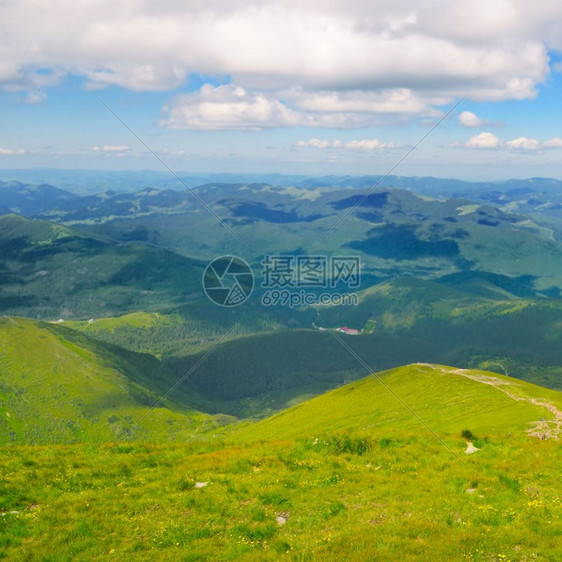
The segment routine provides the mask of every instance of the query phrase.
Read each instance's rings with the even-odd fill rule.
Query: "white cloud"
[[[295,88],[289,91],[282,92],[283,97],[296,105],[301,110],[317,112],[332,112],[375,114],[397,114],[414,115],[426,113],[430,113],[429,102],[432,101],[438,103],[437,99],[432,100],[424,99],[409,88],[391,88],[373,92],[357,90],[332,92],[326,91],[310,92]]]
[[[483,132],[470,138],[467,142],[463,143],[458,141],[450,144],[447,146],[454,148],[491,149],[502,149],[519,152],[533,152],[540,153],[544,149],[551,149],[562,148],[562,139],[557,137],[542,142],[534,138],[520,137],[510,140],[501,140],[495,135],[489,132]]]
[[[97,153],[101,152],[106,153],[115,153],[113,154],[124,153],[130,151],[130,148],[126,145],[106,145],[100,146],[96,145],[92,147],[92,151]]]
[[[46,101],[47,97],[45,92],[36,91],[32,91],[27,93],[25,97],[20,100],[24,103],[30,104],[31,105],[35,105],[40,104]]]
[[[23,155],[27,152],[23,149],[11,149],[0,147],[0,156]]]
[[[562,148],[562,138],[556,137],[553,138],[548,140],[547,140],[542,143],[542,147],[545,148]]]
[[[180,96],[164,109],[168,116],[161,124],[173,128],[183,128],[217,130],[222,129],[259,129],[263,127],[293,126],[301,123],[303,117],[278,100],[268,98],[265,94],[259,93],[255,94],[247,92],[244,88],[233,85],[227,85],[216,87],[206,84],[201,88],[200,92]]]
[[[353,150],[365,150],[367,151],[394,148],[397,146],[392,142],[387,143],[380,141],[377,139],[364,139],[362,140],[353,140],[348,142],[344,145],[346,149]]]
[[[333,148],[339,148],[344,144],[338,140],[324,140],[316,138],[312,138],[307,141],[303,140],[300,140],[294,145],[298,148],[316,148],[320,149]]]
[[[464,111],[458,116],[458,120],[460,124],[466,127],[481,127],[486,124],[485,120],[478,117],[473,113],[469,111]]]
[[[185,156],[186,152],[183,150],[172,150],[165,148],[158,151],[158,152],[164,155],[167,155],[176,157]]]
[[[464,145],[468,148],[498,148],[500,145],[500,141],[497,136],[492,133],[488,132],[483,132],[470,138],[468,142]]]
[[[411,0],[401,2],[353,0],[286,0],[268,3],[261,0],[192,0],[186,3],[175,0],[132,0],[117,3],[112,0],[54,0],[47,2],[22,0],[0,3],[0,85],[11,91],[40,91],[71,75],[87,78],[90,89],[115,85],[137,91],[165,91],[184,85],[192,73],[218,78],[228,76],[248,93],[244,103],[205,101],[212,106],[189,101],[187,110],[170,117],[170,127],[191,123],[197,128],[241,127],[304,124],[314,117],[311,124],[341,122],[340,126],[373,124],[373,115],[428,115],[437,107],[461,96],[488,101],[531,98],[550,72],[548,49],[562,50],[562,4],[558,2],[525,2],[518,0],[437,0],[427,3]]]
[[[342,149],[358,151],[369,151],[396,148],[398,147],[394,142],[384,142],[377,139],[369,139],[353,140],[345,142],[338,140],[325,140],[316,138],[312,138],[307,141],[300,140],[294,145],[298,148],[334,149]]]
[[[198,92],[178,96],[164,107],[165,118],[160,121],[160,125],[176,129],[230,130],[258,130],[263,128],[304,126],[323,128],[352,128],[380,124],[381,119],[377,111],[368,112],[366,107],[359,102],[356,108],[351,101],[344,101],[335,94],[332,100],[320,97],[307,103],[303,102],[302,91],[285,93],[286,100],[281,101],[273,94],[259,91],[254,92],[233,84],[224,85],[215,87],[206,83]]]
[[[520,151],[532,151],[539,150],[541,147],[539,141],[535,139],[524,137],[520,137],[506,142],[505,146],[509,149]]]

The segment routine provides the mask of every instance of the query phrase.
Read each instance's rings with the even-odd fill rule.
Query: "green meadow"
[[[496,374],[435,365],[415,364],[370,376],[319,396],[259,422],[244,422],[217,428],[194,439],[176,439],[175,443],[113,441],[106,444],[5,445],[2,449],[0,492],[0,551],[6,560],[231,560],[415,560],[420,559],[494,561],[558,560],[562,524],[559,432],[562,402],[560,393]],[[141,422],[144,427],[158,426],[159,412]],[[540,439],[531,434],[537,427],[550,438]]]
[[[0,552],[5,560],[231,560],[413,560],[418,559],[494,561],[559,560],[561,525],[560,442],[535,440],[523,434],[479,434],[480,451],[470,456],[463,454],[466,444],[461,435],[442,436],[447,448],[423,432],[403,432],[388,430],[325,434],[316,437],[233,445],[215,440],[195,445],[169,445],[123,444],[116,446],[13,446],[2,450],[0,494]]]

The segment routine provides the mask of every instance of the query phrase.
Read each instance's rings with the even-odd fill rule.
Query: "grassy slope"
[[[172,411],[170,402],[154,410],[148,419],[137,427],[135,425],[157,401],[160,388],[155,384],[150,385],[150,377],[158,367],[156,360],[126,352],[120,355],[117,349],[89,343],[84,337],[74,337],[71,332],[25,319],[2,317],[0,321],[0,442],[51,443],[86,441],[107,441],[119,438],[155,441],[187,438],[200,425],[209,420],[206,416],[190,410]]]
[[[548,414],[544,408],[513,400],[494,388],[463,376],[450,367],[412,365],[382,375],[434,425],[446,447],[427,431],[421,429],[379,390],[380,384],[373,376],[315,399],[228,438],[185,445],[150,446],[130,443],[110,450],[105,446],[8,447],[0,459],[0,553],[10,559],[41,560],[47,552],[54,559],[88,560],[109,557],[136,560],[419,560],[522,561],[536,559],[555,561],[559,555],[560,515],[560,441],[533,439],[524,433],[528,421]],[[509,384],[516,396],[541,397],[561,406],[558,393],[493,375],[493,381]],[[464,456],[465,441],[457,431],[467,423],[478,433],[478,453]],[[466,372],[472,376],[491,376],[487,373]]]
[[[560,393],[507,377],[478,371],[462,371],[448,367],[414,364],[367,377],[288,409],[242,431],[240,439],[280,439],[314,435],[322,432],[346,430],[375,432],[381,428],[394,428],[427,433],[427,428],[407,410],[408,406],[432,430],[439,433],[460,433],[465,427],[476,433],[487,432],[506,432],[523,429],[526,425],[541,418],[550,419],[553,415],[544,407],[531,403],[529,399],[542,398],[562,410]],[[499,387],[483,383],[468,377],[489,376]],[[508,395],[505,390],[524,399],[516,400]]]
[[[184,328],[183,320],[176,314],[163,314],[156,312],[151,313],[145,312],[133,312],[116,317],[104,317],[87,320],[65,321],[63,326],[82,332],[90,339],[115,344],[130,350],[157,355],[157,351],[161,353],[166,350],[166,343],[182,337],[183,341],[187,338],[188,328]]]

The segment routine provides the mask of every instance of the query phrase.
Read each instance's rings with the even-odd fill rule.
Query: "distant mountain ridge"
[[[131,243],[117,242],[106,237],[82,232],[62,225],[40,220],[32,220],[15,215],[0,216],[0,312],[24,315],[32,313],[40,318],[79,317],[86,315],[109,315],[134,310],[150,308],[150,303],[157,307],[183,303],[192,298],[194,293],[203,295],[200,281],[204,264],[161,248]]]
[[[80,196],[46,186],[4,185],[0,191],[13,194],[3,200],[23,213],[25,206],[33,219],[11,214],[0,215],[0,313],[52,320],[81,320],[80,328],[91,338],[158,355],[176,377],[190,370],[218,338],[227,337],[187,385],[200,406],[210,411],[261,415],[290,401],[347,382],[365,374],[344,348],[335,351],[330,335],[313,329],[313,324],[334,328],[346,326],[363,332],[348,343],[377,370],[417,361],[446,363],[499,369],[558,389],[560,385],[560,297],[562,293],[562,238],[553,216],[523,215],[494,205],[461,198],[441,199],[402,189],[303,188],[252,183],[209,183],[196,188],[199,200],[187,192],[146,187],[136,192]],[[296,307],[263,306],[263,259],[265,255],[353,255],[359,257],[363,270],[357,306]],[[203,272],[209,261],[221,255],[239,255],[249,263],[255,273],[255,288],[249,299],[239,308],[221,309],[206,298],[202,285]],[[163,316],[167,321],[138,320],[146,313]]]
[[[192,173],[176,170],[177,175],[191,188],[205,184],[214,183],[230,184],[251,182],[282,186],[313,187],[340,187],[371,188],[380,182],[380,187],[400,187],[418,191],[425,190],[440,191],[448,197],[461,193],[467,194],[473,191],[487,191],[534,190],[559,191],[562,186],[562,179],[535,177],[522,179],[518,178],[490,181],[475,181],[427,176],[408,176],[373,174],[357,176],[349,175],[315,175],[268,173]],[[136,171],[79,170],[48,168],[0,170],[0,180],[20,182],[30,184],[48,183],[83,194],[93,194],[112,190],[134,192],[148,186],[164,189],[182,190],[186,188],[167,171],[144,170]]]
[[[437,199],[402,189],[380,188],[372,192],[362,189],[281,187],[260,183],[224,184],[211,183],[197,188],[197,199],[190,192],[147,188],[137,192],[79,196],[46,185],[32,186],[12,182],[0,186],[4,210],[31,218],[51,221],[52,228],[77,228],[72,236],[66,235],[54,244],[41,242],[40,248],[24,233],[38,228],[38,221],[21,222],[17,229],[15,217],[0,216],[0,230],[6,259],[15,260],[7,269],[0,300],[19,293],[25,301],[27,290],[37,281],[31,276],[53,271],[48,262],[66,261],[69,251],[93,264],[103,262],[102,254],[117,256],[108,261],[109,270],[124,261],[124,253],[137,256],[136,265],[123,267],[121,273],[106,277],[100,271],[84,280],[89,287],[94,283],[136,286],[140,291],[120,313],[147,309],[146,305],[140,305],[142,292],[158,289],[157,304],[167,292],[169,302],[180,303],[181,296],[202,295],[199,272],[209,260],[226,253],[239,254],[237,240],[246,241],[242,257],[252,265],[258,275],[264,254],[356,254],[361,257],[366,288],[370,283],[405,275],[428,279],[448,278],[449,282],[463,282],[467,288],[467,272],[507,279],[527,280],[525,292],[517,288],[512,295],[558,297],[562,289],[562,227],[549,218],[521,215],[492,204],[483,204],[465,199]],[[24,286],[15,287],[16,271],[26,274]],[[9,300],[3,306],[8,313],[25,314],[25,307],[18,309],[8,306]],[[58,285],[67,287],[70,268]],[[52,277],[44,277],[43,284],[53,286]],[[118,312],[113,305],[106,308],[109,315]],[[173,300],[171,290],[179,297]]]
[[[557,223],[554,215],[525,215],[516,213],[516,204],[479,203],[465,198],[437,199],[402,189],[379,188],[373,192],[363,189],[281,187],[260,183],[224,184],[211,183],[196,188],[197,198],[187,191],[144,189],[135,193],[107,193],[99,195],[77,196],[46,186],[27,186],[13,182],[0,187],[4,195],[3,211],[65,224],[126,242],[135,241],[164,247],[189,257],[208,260],[224,253],[226,239],[230,238],[223,225],[235,230],[240,240],[248,239],[246,261],[259,261],[265,253],[342,252],[353,250],[363,253],[368,273],[382,278],[405,274],[434,277],[459,271],[476,270],[511,276],[532,275],[543,278],[540,289],[562,285],[562,232],[562,222]],[[345,229],[331,230],[345,216]],[[555,214],[556,205],[552,202],[547,211]],[[517,260],[506,258],[518,252]],[[329,239],[322,237],[330,231]],[[222,225],[215,219],[221,217]]]

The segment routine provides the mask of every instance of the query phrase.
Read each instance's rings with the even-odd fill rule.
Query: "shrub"
[[[391,446],[393,442],[392,438],[384,437],[379,440],[379,446],[382,448],[387,448]]]
[[[347,434],[343,436],[332,436],[330,439],[331,448],[334,453],[339,454],[347,453],[352,454],[362,455],[368,452],[371,449],[369,441],[365,438],[348,436]]]
[[[461,437],[462,437],[467,440],[472,441],[477,438],[475,436],[469,429],[465,429],[461,431]]]

